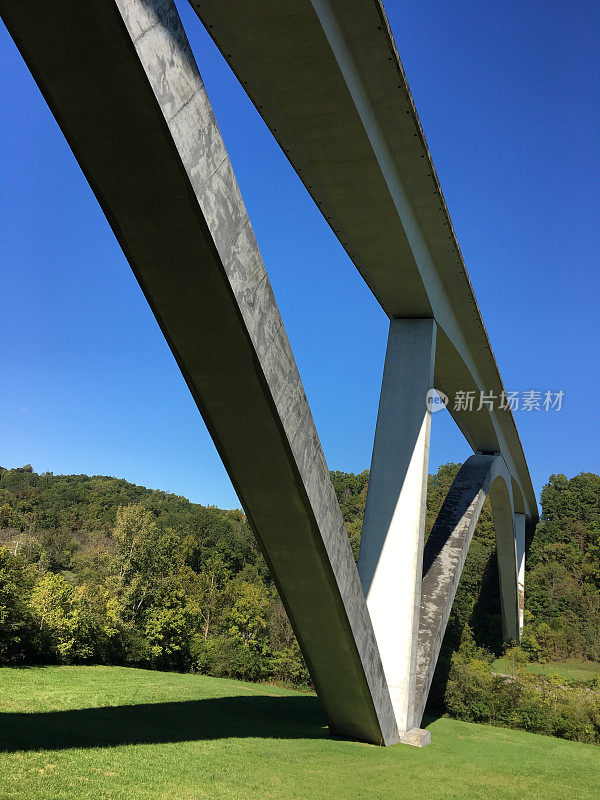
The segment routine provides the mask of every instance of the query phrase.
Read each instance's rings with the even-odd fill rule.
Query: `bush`
[[[295,685],[301,685],[308,686],[312,685],[309,673],[297,643],[294,641],[290,646],[274,652],[268,660],[268,667],[270,675],[274,680]]]
[[[235,678],[240,680],[257,681],[267,676],[267,660],[259,650],[249,647],[238,639],[226,634],[210,638],[202,642],[196,640],[194,648],[195,654],[195,668],[201,673],[219,677]]]
[[[465,657],[459,650],[453,657],[445,697],[446,708],[451,715],[463,720],[515,728],[577,741],[600,744],[600,692],[568,687],[562,684],[559,676],[535,676],[519,672],[511,678],[493,674],[489,663],[481,658]]]

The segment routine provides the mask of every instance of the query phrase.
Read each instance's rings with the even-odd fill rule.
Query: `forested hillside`
[[[542,515],[527,555],[526,566],[526,622],[523,646],[531,657],[558,660],[570,657],[600,661],[600,476],[590,473],[582,473],[569,480],[563,475],[552,475],[541,494]]]
[[[0,619],[0,663],[111,663],[203,672],[219,676],[274,680],[301,685],[310,680],[283,608],[243,512],[207,508],[171,494],[150,490],[112,477],[38,475],[28,466],[14,470],[0,470]],[[528,553],[526,588],[527,621],[522,649],[526,657],[541,660],[573,658],[600,660],[600,476],[584,474],[574,477],[552,476],[542,494],[542,518]],[[493,522],[486,503],[473,540],[449,624],[432,699],[442,706],[452,655],[464,641],[498,655],[501,651],[501,626]],[[354,552],[357,556],[369,477],[367,471],[356,475],[334,471],[332,478]],[[447,463],[428,479],[427,533],[460,465]]]

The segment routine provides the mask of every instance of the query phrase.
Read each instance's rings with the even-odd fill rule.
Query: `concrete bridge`
[[[461,469],[425,546],[424,527],[430,423],[425,397],[434,388],[453,398],[459,391],[500,399],[503,386],[387,20],[380,0],[191,0],[191,4],[224,55],[344,248],[391,320],[359,562],[355,565],[316,429],[255,237],[200,75],[172,0],[97,0],[91,2],[0,0],[3,18],[89,182],[152,309],[216,445],[270,567],[333,732],[377,744],[426,744],[429,734],[419,727],[449,613],[476,521],[486,495],[491,498],[496,534],[505,639],[518,640],[522,623],[525,530],[538,518],[535,497],[511,409],[487,402],[448,408],[475,453]]]

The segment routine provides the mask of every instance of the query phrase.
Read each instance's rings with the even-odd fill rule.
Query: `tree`
[[[161,531],[151,513],[140,504],[120,508],[117,512],[114,535],[117,544],[116,565],[118,572],[118,589],[121,596],[126,617],[136,625],[141,625],[145,611],[159,601],[165,580],[183,565],[185,557],[181,538],[171,529]]]
[[[3,503],[5,504],[0,505],[0,528],[7,528],[10,526],[12,518],[12,507],[7,503]]]
[[[270,602],[269,596],[265,588],[258,584],[249,583],[245,581],[239,581],[235,587],[235,600],[229,614],[229,633],[234,639],[239,641],[248,647],[256,649],[261,648],[264,633],[267,628],[267,614]]]
[[[541,493],[542,515],[529,549],[526,561],[525,602],[531,617],[525,631],[526,637],[531,637],[533,650],[537,648],[539,658],[546,660],[572,658],[600,659],[600,476],[589,473],[582,473],[570,479],[561,474],[551,476]]]
[[[75,588],[61,575],[48,573],[39,579],[33,589],[30,600],[30,608],[39,627],[46,652],[60,662],[67,663],[89,659],[94,654],[94,634],[92,620],[87,605],[84,587]]]
[[[174,587],[170,591],[163,594],[161,604],[151,608],[146,616],[144,632],[150,645],[152,655],[156,663],[164,667],[180,667],[184,664],[189,643],[194,631],[190,613],[183,592]]]
[[[34,626],[28,603],[35,580],[35,570],[20,557],[12,555],[7,547],[0,547],[0,663],[9,664],[22,662],[33,655]]]

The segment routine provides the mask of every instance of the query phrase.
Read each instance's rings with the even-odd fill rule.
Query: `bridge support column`
[[[431,319],[393,319],[390,326],[359,559],[359,571],[379,649],[398,728],[402,732],[408,732],[414,725],[414,711],[425,512],[431,415],[426,406],[426,394],[433,386],[436,333],[436,323]]]
[[[522,513],[514,513],[514,525],[516,549],[517,565],[518,600],[519,610],[519,637],[522,633],[524,624],[524,574],[525,566],[526,516]]]

